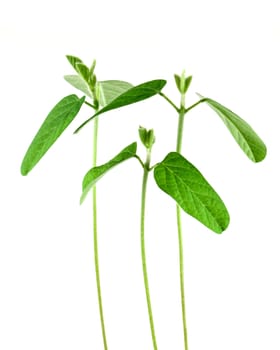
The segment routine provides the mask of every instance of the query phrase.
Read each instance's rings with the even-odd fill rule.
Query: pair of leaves
[[[199,95],[220,117],[244,153],[248,156],[248,158],[254,162],[260,162],[265,158],[266,154],[266,147],[264,143],[248,123],[241,118],[236,114],[229,109],[215,101],[209,98],[204,98],[203,96]]]
[[[175,78],[176,85],[178,89],[181,94],[186,94],[187,91],[190,85],[192,80],[192,76],[189,76],[186,78],[183,73],[181,76],[174,74],[174,78]]]
[[[85,97],[80,99],[75,95],[71,95],[62,99],[50,112],[34,138],[25,155],[21,167],[21,171],[22,175],[27,175],[51,147],[76,116],[85,100]],[[154,80],[131,88],[131,84],[120,81],[108,81],[100,82],[100,94],[102,102],[105,106],[92,117],[82,124],[78,129],[85,125],[89,121],[98,115],[114,109],[119,108],[134,103],[139,102],[155,95],[160,92],[160,91],[167,82],[163,80]]]
[[[225,206],[222,200],[198,170],[180,154],[175,152],[170,152],[163,161],[155,166],[154,171],[154,177],[157,184],[160,189],[172,197],[184,211],[198,220],[216,233],[220,233],[226,229],[229,223],[229,215]],[[124,149],[115,157],[105,164],[93,168],[88,171],[83,180],[81,202],[82,203],[90,190],[103,175],[117,165],[132,157],[136,157],[136,143],[133,143]]]

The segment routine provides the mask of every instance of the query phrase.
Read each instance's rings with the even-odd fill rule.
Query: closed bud
[[[138,130],[139,131],[139,135],[140,139],[143,144],[147,149],[151,149],[155,141],[155,138],[153,129],[148,130],[141,126],[140,126]]]
[[[175,78],[176,85],[178,89],[181,94],[185,94],[187,91],[189,87],[192,80],[192,76],[185,77],[185,71],[183,71],[181,75],[181,76],[174,74],[174,78]]]

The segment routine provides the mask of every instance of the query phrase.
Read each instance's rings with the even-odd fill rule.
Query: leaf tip
[[[21,175],[24,176],[28,175],[28,174],[30,171],[31,170],[30,167],[27,166],[26,162],[26,158],[25,156],[21,164],[20,171]]]
[[[265,144],[263,142],[262,147],[262,154],[257,157],[259,158],[255,158],[254,161],[253,159],[254,163],[259,163],[265,159],[267,155],[267,148]]]
[[[83,194],[80,196],[80,199],[79,204],[82,205],[84,201],[85,197]]]
[[[28,172],[25,168],[21,167],[20,172],[22,176],[26,176],[28,173]]]

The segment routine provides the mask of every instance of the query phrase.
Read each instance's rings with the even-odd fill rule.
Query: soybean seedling
[[[176,211],[179,248],[180,284],[182,314],[185,350],[188,350],[187,326],[186,319],[185,302],[184,279],[184,266],[183,245],[181,215],[181,208],[194,217],[214,232],[221,233],[228,227],[229,221],[229,215],[225,207],[223,208],[211,203],[211,193],[196,182],[197,175],[192,177],[191,172],[185,175],[188,180],[184,184],[179,177],[176,177],[176,169],[169,166],[170,159],[176,159],[181,153],[185,115],[200,104],[204,103],[214,110],[223,122],[237,143],[250,160],[256,163],[262,161],[266,155],[266,146],[249,124],[228,108],[209,98],[206,98],[199,94],[200,100],[189,107],[185,107],[185,97],[192,80],[192,76],[186,77],[184,70],[181,76],[174,74],[175,80],[180,96],[180,104],[178,107],[162,92],[159,93],[175,110],[178,115],[178,121],[176,145],[176,155],[166,157],[163,167],[158,168],[156,178],[165,177],[166,180],[159,185],[162,189],[177,201]],[[185,190],[190,193],[184,198],[181,194]],[[175,194],[174,190],[176,189],[169,187],[173,184],[179,188]]]
[[[176,201],[176,209],[179,249],[180,283],[182,318],[183,323],[184,345],[185,350],[188,350],[188,344],[185,302],[183,246],[181,216],[181,209],[199,221],[214,232],[220,234],[228,227],[230,218],[227,208],[220,197],[197,168],[181,155],[184,121],[185,115],[200,104],[205,103],[215,111],[222,120],[244,153],[254,162],[261,162],[266,157],[266,146],[250,125],[229,109],[211,99],[200,96],[200,100],[189,107],[185,107],[185,96],[192,79],[191,76],[185,77],[184,71],[181,76],[175,75],[176,84],[181,96],[180,106],[178,108],[161,90],[159,94],[172,105],[178,114],[178,122],[176,146],[176,152],[171,152],[160,162],[151,167],[150,164],[152,147],[155,140],[153,131],[140,127],[139,132],[140,138],[146,149],[147,153],[146,160],[142,161],[136,154],[137,144],[133,143],[121,151],[118,155],[102,166],[92,168],[85,176],[83,182],[83,192],[80,200],[83,201],[88,192],[103,175],[113,167],[130,158],[136,157],[144,169],[142,185],[141,208],[141,222],[140,226],[142,263],[145,289],[153,346],[154,350],[158,349],[155,331],[149,288],[145,249],[145,212],[146,194],[148,175],[150,171],[154,170],[154,178],[159,188],[166,193]]]
[[[85,121],[75,132],[77,132],[93,118],[93,160],[92,165],[96,166],[98,142],[98,115],[108,111],[144,100],[158,94],[166,83],[166,80],[153,80],[136,86],[124,81],[114,80],[98,81],[95,72],[96,61],[95,60],[89,68],[78,57],[72,56],[66,56],[69,62],[75,71],[75,75],[65,75],[65,80],[78,90],[83,93],[82,97],[72,94],[61,99],[50,112],[39,129],[26,152],[21,165],[21,175],[27,175],[41,159],[71,123],[78,114],[82,106],[86,106],[90,108],[92,116]],[[108,349],[103,309],[99,266],[98,243],[97,216],[97,198],[95,185],[93,187],[93,231],[94,253],[94,260],[99,310],[103,338],[104,350]]]
[[[162,189],[177,201],[176,211],[179,248],[180,284],[182,314],[185,350],[188,350],[187,326],[186,319],[185,302],[184,279],[184,266],[183,245],[181,215],[181,208],[194,217],[214,232],[221,233],[228,227],[229,221],[229,215],[225,207],[222,206],[222,202],[218,205],[211,201],[212,194],[205,188],[197,183],[191,181],[197,181],[197,175],[192,177],[191,172],[185,174],[186,178],[185,189],[189,192],[188,196],[180,198],[181,192],[179,188],[184,187],[183,183],[176,175],[176,169],[169,166],[170,156],[167,156],[163,163],[166,163],[157,170],[156,178],[166,176],[166,181],[159,184]],[[250,160],[256,163],[262,161],[266,155],[266,146],[250,125],[236,114],[226,107],[211,99],[198,94],[200,98],[198,102],[188,107],[185,107],[185,97],[192,80],[192,76],[186,77],[184,70],[181,76],[175,74],[174,76],[177,87],[180,94],[180,106],[178,107],[162,92],[159,93],[174,108],[178,115],[178,123],[176,145],[176,154],[172,158],[180,157],[182,145],[184,124],[185,115],[200,104],[205,103],[217,113],[237,143]],[[178,190],[175,195],[173,187],[170,191],[173,180],[178,187]]]
[[[201,103],[207,103],[218,114],[242,149],[253,162],[260,162],[266,156],[266,146],[247,123],[230,110],[213,100],[201,96],[199,101],[189,107],[185,108],[185,96],[192,78],[184,75],[179,76],[175,75],[175,80],[181,96],[181,102],[178,108],[161,90],[166,85],[166,80],[154,80],[132,87],[129,83],[121,81],[97,81],[95,73],[95,60],[89,69],[79,58],[72,56],[66,56],[77,74],[64,77],[68,82],[86,95],[80,98],[75,95],[66,96],[55,106],[46,118],[27,151],[22,163],[21,170],[22,175],[27,175],[75,118],[82,106],[86,105],[93,109],[93,115],[89,118],[76,129],[76,133],[93,119],[93,166],[84,177],[81,201],[83,201],[88,192],[93,189],[93,215],[94,255],[99,308],[103,338],[104,350],[108,349],[102,304],[101,287],[99,269],[96,211],[97,202],[96,197],[96,183],[108,170],[126,160],[133,157],[137,158],[144,170],[143,174],[141,204],[141,246],[143,273],[153,346],[157,350],[157,345],[149,289],[147,269],[145,254],[145,211],[147,180],[150,171],[154,170],[154,178],[159,188],[173,198],[177,204],[177,224],[179,243],[180,271],[180,282],[185,350],[188,349],[185,307],[182,231],[180,208],[198,220],[214,232],[221,233],[226,229],[229,223],[229,214],[223,202],[219,196],[199,171],[186,159],[181,154],[184,119],[186,114]],[[146,159],[144,163],[136,154],[137,144],[133,143],[124,149],[116,156],[107,163],[100,166],[96,166],[98,127],[98,118],[101,114],[117,108],[144,100],[157,94],[159,94],[172,105],[178,114],[178,126],[176,152],[171,152],[160,162],[151,167],[150,163],[152,146],[154,142],[154,135],[153,130],[139,129],[140,138],[147,151]]]

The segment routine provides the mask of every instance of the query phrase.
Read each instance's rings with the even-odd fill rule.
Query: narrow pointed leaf
[[[154,177],[158,187],[172,197],[184,211],[198,220],[210,229],[217,233],[223,232],[227,227],[229,223],[229,214],[223,202],[219,196],[198,170],[179,153],[173,152],[168,154],[164,160],[155,167],[154,172]]]
[[[94,71],[96,64],[96,60],[94,59],[91,66],[89,70],[90,75],[92,75]]]
[[[87,194],[95,184],[104,174],[117,165],[121,163],[130,158],[135,157],[137,148],[137,143],[135,142],[125,148],[116,156],[108,162],[100,166],[95,167],[89,170],[84,177],[82,185],[82,194],[80,200],[81,204],[84,200]]]
[[[175,74],[174,75],[174,76],[177,88],[181,94],[181,77],[179,75]]]
[[[64,78],[66,81],[74,87],[81,91],[85,94],[92,99],[93,97],[92,93],[88,85],[84,80],[83,78],[78,75],[68,75],[64,76]]]
[[[75,56],[67,55],[66,57],[69,62],[76,71],[78,74],[77,68],[77,64],[79,63],[83,63],[81,59]]]
[[[153,80],[133,87],[120,95],[113,100],[107,105],[103,108],[98,111],[97,113],[87,120],[76,129],[75,134],[90,121],[97,116],[108,111],[122,107],[128,105],[144,100],[153,96],[159,93],[164,86],[165,86],[166,82],[165,80]]]
[[[80,99],[75,95],[70,95],[63,98],[50,112],[38,131],[28,149],[26,153],[22,162],[21,169],[21,175],[27,175],[30,171],[39,161],[45,154],[72,121],[78,113],[85,99],[84,97]]]
[[[76,69],[80,76],[87,82],[89,79],[89,69],[85,64],[80,62],[76,64]]]
[[[108,80],[106,81],[102,81],[98,82],[99,94],[99,102],[102,107],[106,106],[107,105],[113,101],[117,97],[133,87],[133,85],[129,83],[124,81],[114,80]]]
[[[205,99],[205,101],[220,117],[236,141],[240,147],[248,157],[250,159],[254,162],[260,162],[265,158],[266,154],[266,147],[264,143],[261,139],[247,122],[242,119],[236,114],[224,106],[213,100],[208,98],[204,98],[203,96],[199,95],[201,98]]]
[[[189,76],[185,79],[184,84],[184,88],[183,92],[186,93],[192,81],[192,76]]]

